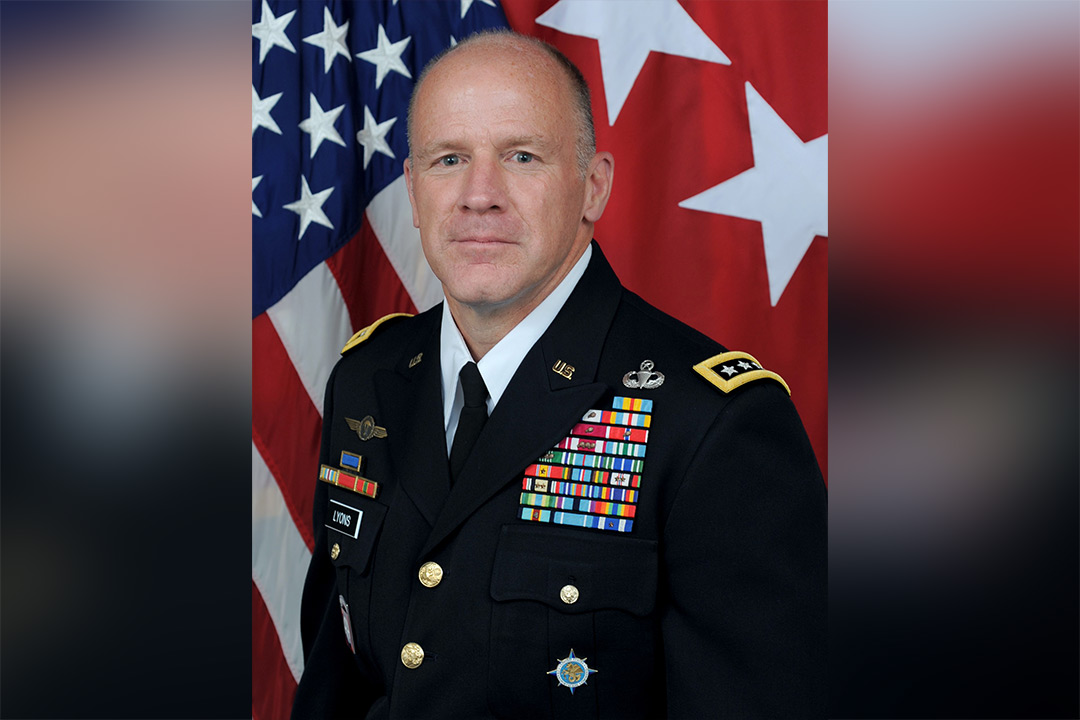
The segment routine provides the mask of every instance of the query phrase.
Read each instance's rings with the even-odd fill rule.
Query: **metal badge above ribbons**
[[[665,378],[663,374],[659,372],[654,372],[654,363],[650,360],[644,360],[640,366],[640,370],[626,373],[623,378],[623,383],[627,388],[636,389],[654,389],[660,387],[663,383]]]

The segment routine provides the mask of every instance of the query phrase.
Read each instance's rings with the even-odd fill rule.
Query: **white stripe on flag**
[[[338,284],[327,264],[323,262],[318,264],[306,275],[280,300],[266,311],[268,316],[277,331],[289,357],[320,416],[323,410],[324,394],[327,381],[343,347],[353,333],[350,318]]]
[[[402,175],[376,195],[369,204],[366,211],[369,222],[386,255],[416,307],[421,312],[431,308],[443,299],[441,284],[432,272],[423,254],[419,233],[412,223],[412,214],[405,179]]]
[[[295,679],[299,682],[303,667],[303,653],[300,632],[300,614],[302,589],[311,554],[288,512],[278,485],[254,444],[252,448],[252,578],[262,597],[278,634],[284,657]]]

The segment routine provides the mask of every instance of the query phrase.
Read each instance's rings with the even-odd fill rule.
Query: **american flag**
[[[614,192],[595,234],[624,285],[732,349],[745,350],[787,380],[822,467],[826,471],[827,295],[827,12],[825,2],[726,2],[659,0],[525,0],[499,5],[496,0],[328,2],[254,1],[252,11],[253,416],[252,425],[252,716],[258,720],[287,717],[303,664],[299,627],[300,595],[313,544],[312,511],[324,385],[343,344],[357,330],[389,312],[420,312],[441,301],[441,288],[425,263],[412,221],[401,165],[407,155],[406,110],[413,83],[428,60],[444,48],[483,28],[507,27],[551,41],[582,69],[592,88],[598,147],[615,153]]]

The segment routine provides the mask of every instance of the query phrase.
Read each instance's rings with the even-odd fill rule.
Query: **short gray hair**
[[[429,73],[441,60],[457,51],[475,44],[486,43],[508,44],[514,41],[523,42],[545,52],[565,73],[570,82],[574,103],[574,111],[579,129],[575,147],[579,169],[583,178],[596,151],[595,129],[589,87],[580,69],[557,48],[537,38],[505,29],[488,29],[471,34],[454,46],[445,48],[427,63],[418,77],[411,94],[407,116],[407,135],[409,146],[409,158],[411,164],[413,151],[412,136],[414,107],[421,85]]]

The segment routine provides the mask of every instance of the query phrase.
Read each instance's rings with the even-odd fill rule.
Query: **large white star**
[[[298,240],[300,240],[311,222],[333,229],[333,225],[322,209],[322,205],[333,191],[334,187],[312,194],[305,177],[301,176],[302,186],[301,198],[295,202],[282,206],[286,209],[297,213],[300,217],[300,225]]]
[[[396,158],[385,138],[391,128],[395,124],[397,116],[381,123],[376,122],[368,106],[364,106],[364,128],[357,133],[357,139],[364,149],[363,168],[367,169],[371,158],[375,152],[379,152],[392,158]]]
[[[676,0],[561,0],[536,19],[536,23],[570,34],[597,39],[610,125],[614,125],[616,119],[651,51],[659,52],[728,65],[730,61]]]
[[[283,93],[278,93],[264,99],[259,97],[253,85],[252,86],[252,135],[258,127],[265,127],[275,133],[281,135],[281,131],[275,120],[271,117],[270,112],[282,96]]]
[[[303,38],[304,42],[322,48],[324,52],[324,73],[328,73],[336,56],[342,55],[351,63],[351,56],[344,39],[349,27],[349,20],[341,26],[337,26],[328,7],[324,7],[324,23],[322,32]]]
[[[746,87],[747,106],[755,167],[679,203],[679,207],[761,221],[771,304],[775,306],[815,236],[828,236],[828,134],[804,143],[764,100],[748,81]]]
[[[400,57],[411,39],[411,35],[397,42],[390,44],[382,23],[378,27],[378,36],[376,48],[359,53],[357,57],[376,65],[376,89],[380,88],[383,80],[391,70],[399,73],[411,79],[411,74]]]
[[[461,10],[460,17],[463,19],[470,8],[476,0],[461,0]],[[494,0],[478,0],[481,2],[492,7],[496,7]]]
[[[262,64],[271,48],[276,45],[295,53],[295,48],[285,33],[285,29],[291,21],[296,11],[291,11],[279,17],[275,17],[266,0],[263,0],[260,21],[252,25],[252,36],[260,40],[260,64]]]
[[[324,111],[313,93],[310,93],[310,114],[308,118],[299,123],[299,128],[311,135],[311,142],[310,157],[313,158],[321,143],[326,140],[336,143],[344,147],[346,143],[334,127],[336,121],[345,108],[344,104],[328,111]]]
[[[252,211],[253,215],[261,218],[262,214],[258,207],[255,204],[254,199],[252,199]],[[252,190],[253,192],[263,178],[263,176],[252,177]]]

